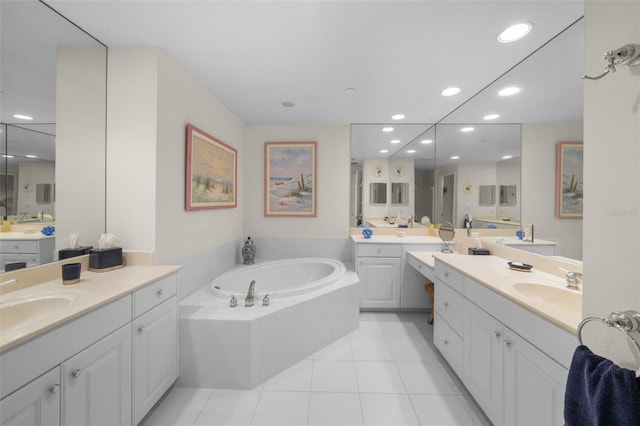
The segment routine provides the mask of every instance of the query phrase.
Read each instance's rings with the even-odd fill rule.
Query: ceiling
[[[527,1],[506,0],[494,1],[339,1],[319,0],[279,1],[209,1],[44,0],[52,7],[109,47],[130,46],[159,46],[247,124],[316,124],[389,123],[393,114],[403,113],[406,123],[436,123],[446,118],[451,122],[477,121],[471,111],[467,117],[461,111],[455,119],[450,113],[583,15],[583,2],[579,0]],[[560,103],[581,94],[582,82],[566,85],[566,80],[545,77],[544,72],[536,80],[548,91],[556,94]],[[532,107],[510,107],[502,122],[551,121],[548,104],[531,116]],[[499,32],[514,22],[531,21],[535,27],[528,37],[514,43],[502,44],[496,38]],[[564,56],[572,52],[563,49],[543,61],[545,69],[565,68]],[[562,109],[566,118],[580,120],[583,109],[568,105]],[[444,98],[439,93],[449,85],[462,88],[460,95]],[[19,50],[27,40],[3,40],[3,51],[9,44]],[[11,122],[6,116],[13,104],[4,96],[2,121]],[[51,114],[43,110],[39,122],[50,122]],[[531,86],[528,93],[539,93],[542,89]],[[294,107],[284,107],[283,102],[295,103]]]

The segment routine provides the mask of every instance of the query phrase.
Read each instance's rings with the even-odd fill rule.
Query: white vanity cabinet
[[[63,425],[131,425],[131,327],[126,325],[66,361],[61,365],[62,389],[61,395],[62,401],[62,410],[61,421]]]
[[[60,367],[57,367],[44,374],[17,391],[0,401],[0,424],[7,426],[17,426],[21,425],[40,426],[56,426],[60,425]]]
[[[563,330],[508,299],[441,263],[436,261],[434,343],[490,419],[496,425],[563,425],[564,396],[570,355],[575,344],[575,336]]]
[[[462,294],[463,279],[461,274],[444,266],[440,263],[436,263],[435,268],[436,278],[434,282],[434,343],[457,374],[462,377],[463,347],[464,298]]]
[[[361,308],[400,308],[401,262],[402,251],[400,244],[382,244],[365,243],[357,244],[356,271],[361,281]]]
[[[177,316],[176,275],[172,274],[115,300],[17,346],[8,349],[0,353],[2,372],[0,376],[0,416],[2,425],[125,425],[137,424],[177,378]]]
[[[169,388],[177,378],[178,365],[177,360],[177,310],[176,279],[175,275],[159,281],[134,293],[134,319],[132,324],[133,334],[133,381],[134,385],[133,404],[133,424],[138,424],[161,397]]]
[[[55,237],[51,236],[25,234],[14,232],[12,233],[7,233],[11,235],[16,234],[15,238],[4,236],[0,241],[0,256],[2,259],[1,269],[4,269],[4,264],[16,262],[26,262],[28,266],[35,266],[40,264],[52,262],[55,246]]]

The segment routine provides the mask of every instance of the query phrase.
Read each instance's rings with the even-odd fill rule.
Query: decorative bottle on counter
[[[242,249],[243,264],[247,265],[255,263],[255,259],[256,249],[250,237],[247,238]]]

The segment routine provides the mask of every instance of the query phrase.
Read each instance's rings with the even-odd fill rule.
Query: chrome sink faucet
[[[255,280],[252,280],[249,287],[247,295],[245,301],[245,307],[249,307],[254,306],[254,298]]]
[[[582,284],[582,273],[577,272],[573,271],[566,271],[566,286],[568,289],[575,290],[581,290]]]

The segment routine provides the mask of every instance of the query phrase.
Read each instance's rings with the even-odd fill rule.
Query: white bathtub
[[[184,387],[251,389],[357,328],[359,311],[359,280],[355,272],[347,270],[342,262],[321,258],[304,258],[265,262],[247,266],[241,265],[216,277],[212,283],[201,288],[180,302],[180,369],[178,385]],[[244,303],[249,283],[255,279],[255,306],[247,308]],[[229,304],[232,295],[238,299],[238,306],[232,309]],[[263,306],[262,300],[267,293],[270,299],[270,306]]]

